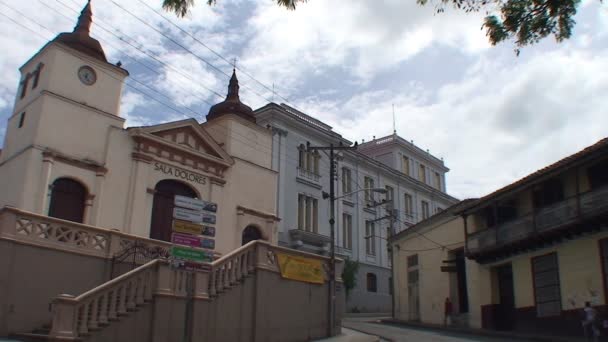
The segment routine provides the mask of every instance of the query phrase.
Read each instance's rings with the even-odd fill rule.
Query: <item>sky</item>
[[[552,37],[525,49],[516,57],[513,41],[491,47],[481,27],[484,13],[464,13],[450,9],[438,15],[433,4],[422,8],[413,0],[310,0],[293,11],[277,6],[273,0],[217,0],[217,5],[209,6],[206,0],[195,0],[196,5],[184,19],[161,10],[161,0],[93,0],[93,36],[100,41],[111,63],[120,62],[131,74],[124,88],[120,115],[126,118],[126,126],[148,125],[191,117],[203,122],[210,105],[223,100],[235,58],[241,90],[241,100],[255,109],[271,102],[286,103],[330,125],[347,139],[358,142],[392,134],[394,108],[397,134],[445,161],[450,170],[446,177],[448,193],[459,199],[482,196],[598,141],[608,135],[608,5],[597,0],[583,0],[576,18],[577,23],[571,40],[557,44]],[[7,119],[12,113],[15,94],[20,77],[18,68],[58,33],[72,31],[85,0],[0,0],[0,76],[0,143],[4,140]]]

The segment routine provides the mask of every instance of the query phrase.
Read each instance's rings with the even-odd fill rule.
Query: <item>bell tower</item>
[[[109,63],[100,42],[90,36],[90,29],[94,18],[90,0],[83,9],[72,32],[61,33],[43,47],[20,68],[21,76],[12,114],[8,121],[7,130],[0,163],[12,157],[24,149],[33,146],[57,151],[75,158],[87,158],[102,164],[103,153],[108,127],[112,126],[122,128],[124,121],[119,115],[122,87],[128,72],[120,67]]]

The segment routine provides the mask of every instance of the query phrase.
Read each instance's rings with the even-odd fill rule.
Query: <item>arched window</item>
[[[242,233],[242,245],[244,245],[251,241],[256,240],[262,239],[262,236],[260,231],[257,227],[250,225],[245,228]]]
[[[371,273],[367,273],[367,291],[370,292],[377,292],[377,279],[375,274]]]
[[[80,183],[74,180],[67,178],[58,178],[51,184],[51,195],[48,216],[62,219],[80,223],[84,223],[84,214],[87,191],[85,187]]]
[[[174,200],[175,195],[179,195],[192,198],[196,198],[197,194],[192,188],[185,184],[174,180],[163,180],[156,184],[153,202],[150,233],[150,238],[165,241],[171,241]]]

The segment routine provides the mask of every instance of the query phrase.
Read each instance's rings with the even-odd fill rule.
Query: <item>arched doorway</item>
[[[256,240],[262,239],[262,235],[260,231],[257,227],[250,225],[243,230],[242,235],[242,245],[244,245],[251,241]]]
[[[158,182],[155,188],[152,210],[150,233],[150,238],[160,240],[171,241],[172,223],[173,217],[174,199],[175,195],[179,195],[192,198],[196,198],[197,196],[196,192],[189,186],[180,182],[172,180],[163,180]]]
[[[83,223],[84,219],[85,201],[86,201],[87,191],[85,187],[80,183],[74,180],[67,178],[59,178],[55,180],[51,186],[51,195],[48,216],[62,219],[80,223]]]

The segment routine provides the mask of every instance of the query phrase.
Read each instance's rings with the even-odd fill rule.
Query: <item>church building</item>
[[[21,67],[21,79],[12,114],[8,120],[6,135],[0,158],[0,208],[10,206],[30,212],[159,240],[171,241],[171,237],[175,195],[199,199],[218,207],[213,216],[204,223],[211,227],[208,236],[216,241],[212,249],[216,257],[232,250],[251,240],[263,239],[276,244],[278,218],[275,214],[277,174],[271,167],[272,132],[257,124],[252,109],[239,101],[239,85],[235,72],[230,79],[227,98],[210,109],[205,124],[189,119],[149,126],[125,128],[125,119],[120,116],[121,92],[129,71],[108,61],[100,43],[89,35],[92,22],[91,5],[86,4],[73,31],[59,34]]]

